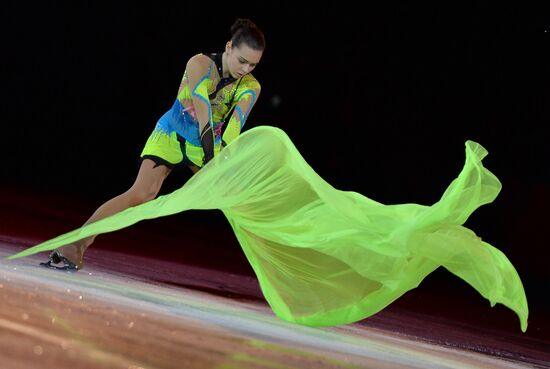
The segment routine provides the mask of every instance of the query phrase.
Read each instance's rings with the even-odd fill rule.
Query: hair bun
[[[254,22],[247,18],[238,18],[233,24],[231,28],[231,41],[233,46],[238,47],[243,44],[244,44],[253,49],[263,51],[265,48],[265,39],[263,33],[257,26]]]
[[[241,29],[244,28],[257,28],[254,22],[253,23],[250,19],[244,18],[238,18],[231,27],[231,34],[233,35]]]

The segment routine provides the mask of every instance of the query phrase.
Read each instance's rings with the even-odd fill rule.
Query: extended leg
[[[163,165],[157,166],[151,159],[145,159],[142,163],[136,179],[133,185],[124,193],[106,202],[97,209],[84,225],[86,225],[134,206],[150,201],[156,197],[165,179],[171,170]],[[83,268],[83,255],[86,249],[93,243],[95,236],[91,236],[74,243],[63,246],[51,253],[48,262],[40,264],[52,268],[70,271],[76,271]],[[61,267],[54,264],[63,264]]]

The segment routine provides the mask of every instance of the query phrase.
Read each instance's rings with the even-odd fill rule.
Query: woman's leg
[[[197,173],[200,169],[198,166],[191,164],[188,165],[189,169],[193,172],[193,174]]]
[[[133,185],[125,192],[106,202],[98,208],[84,224],[86,225],[134,206],[150,201],[156,197],[165,179],[172,170],[164,165],[157,166],[151,159],[144,159],[141,165],[136,179]],[[55,251],[76,265],[79,270],[83,267],[83,253],[93,242],[96,236],[92,236],[76,242],[63,246]],[[55,263],[60,262],[51,258]]]

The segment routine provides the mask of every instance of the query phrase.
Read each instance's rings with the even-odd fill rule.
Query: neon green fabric
[[[190,209],[221,209],[226,216],[256,274],[265,297],[277,316],[288,321],[314,326],[338,325],[354,322],[375,314],[409,290],[413,289],[428,275],[441,265],[471,285],[493,305],[501,302],[519,316],[523,332],[527,327],[528,308],[524,290],[517,272],[505,255],[493,246],[480,240],[471,230],[461,226],[476,208],[493,201],[501,189],[501,183],[481,162],[488,152],[480,145],[471,141],[466,142],[466,160],[462,171],[446,190],[438,202],[430,206],[415,204],[384,205],[357,193],[337,190],[317,175],[304,160],[285,133],[274,127],[263,126],[250,129],[242,134],[177,191],[42,243],[8,258],[16,258],[52,249],[88,236],[117,230],[143,220],[172,214]]]

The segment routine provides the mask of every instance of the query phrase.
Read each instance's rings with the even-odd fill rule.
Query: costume
[[[207,103],[214,136],[214,154],[219,154],[222,145],[227,145],[239,135],[256,100],[260,89],[260,84],[250,73],[238,79],[231,78],[221,78],[215,86],[213,80],[222,76],[222,53],[208,55],[212,61],[209,69],[196,86],[189,86],[187,70],[184,74],[178,95],[171,109],[166,112],[158,121],[154,130],[148,139],[141,154],[141,159],[148,158],[158,163],[172,167],[182,164],[193,164],[202,168],[204,153],[202,148],[198,122],[195,117],[192,106],[185,108],[182,102],[191,100],[193,94]],[[245,105],[247,110],[242,110]]]
[[[473,141],[466,141],[466,160],[462,171],[446,190],[439,201],[430,206],[411,203],[391,205],[381,204],[358,193],[337,190],[315,173],[282,130],[267,126],[259,126],[244,132],[178,190],[37,245],[10,257],[14,258],[54,249],[89,236],[121,229],[142,220],[168,215],[191,209],[221,209],[228,219],[246,256],[258,277],[263,294],[277,316],[288,321],[314,326],[346,324],[363,319],[376,313],[409,290],[413,289],[431,272],[441,265],[471,285],[493,305],[501,302],[519,316],[523,332],[527,329],[528,306],[523,286],[515,268],[502,252],[477,237],[474,232],[462,225],[475,209],[494,200],[501,189],[500,181],[481,164],[488,151]]]

